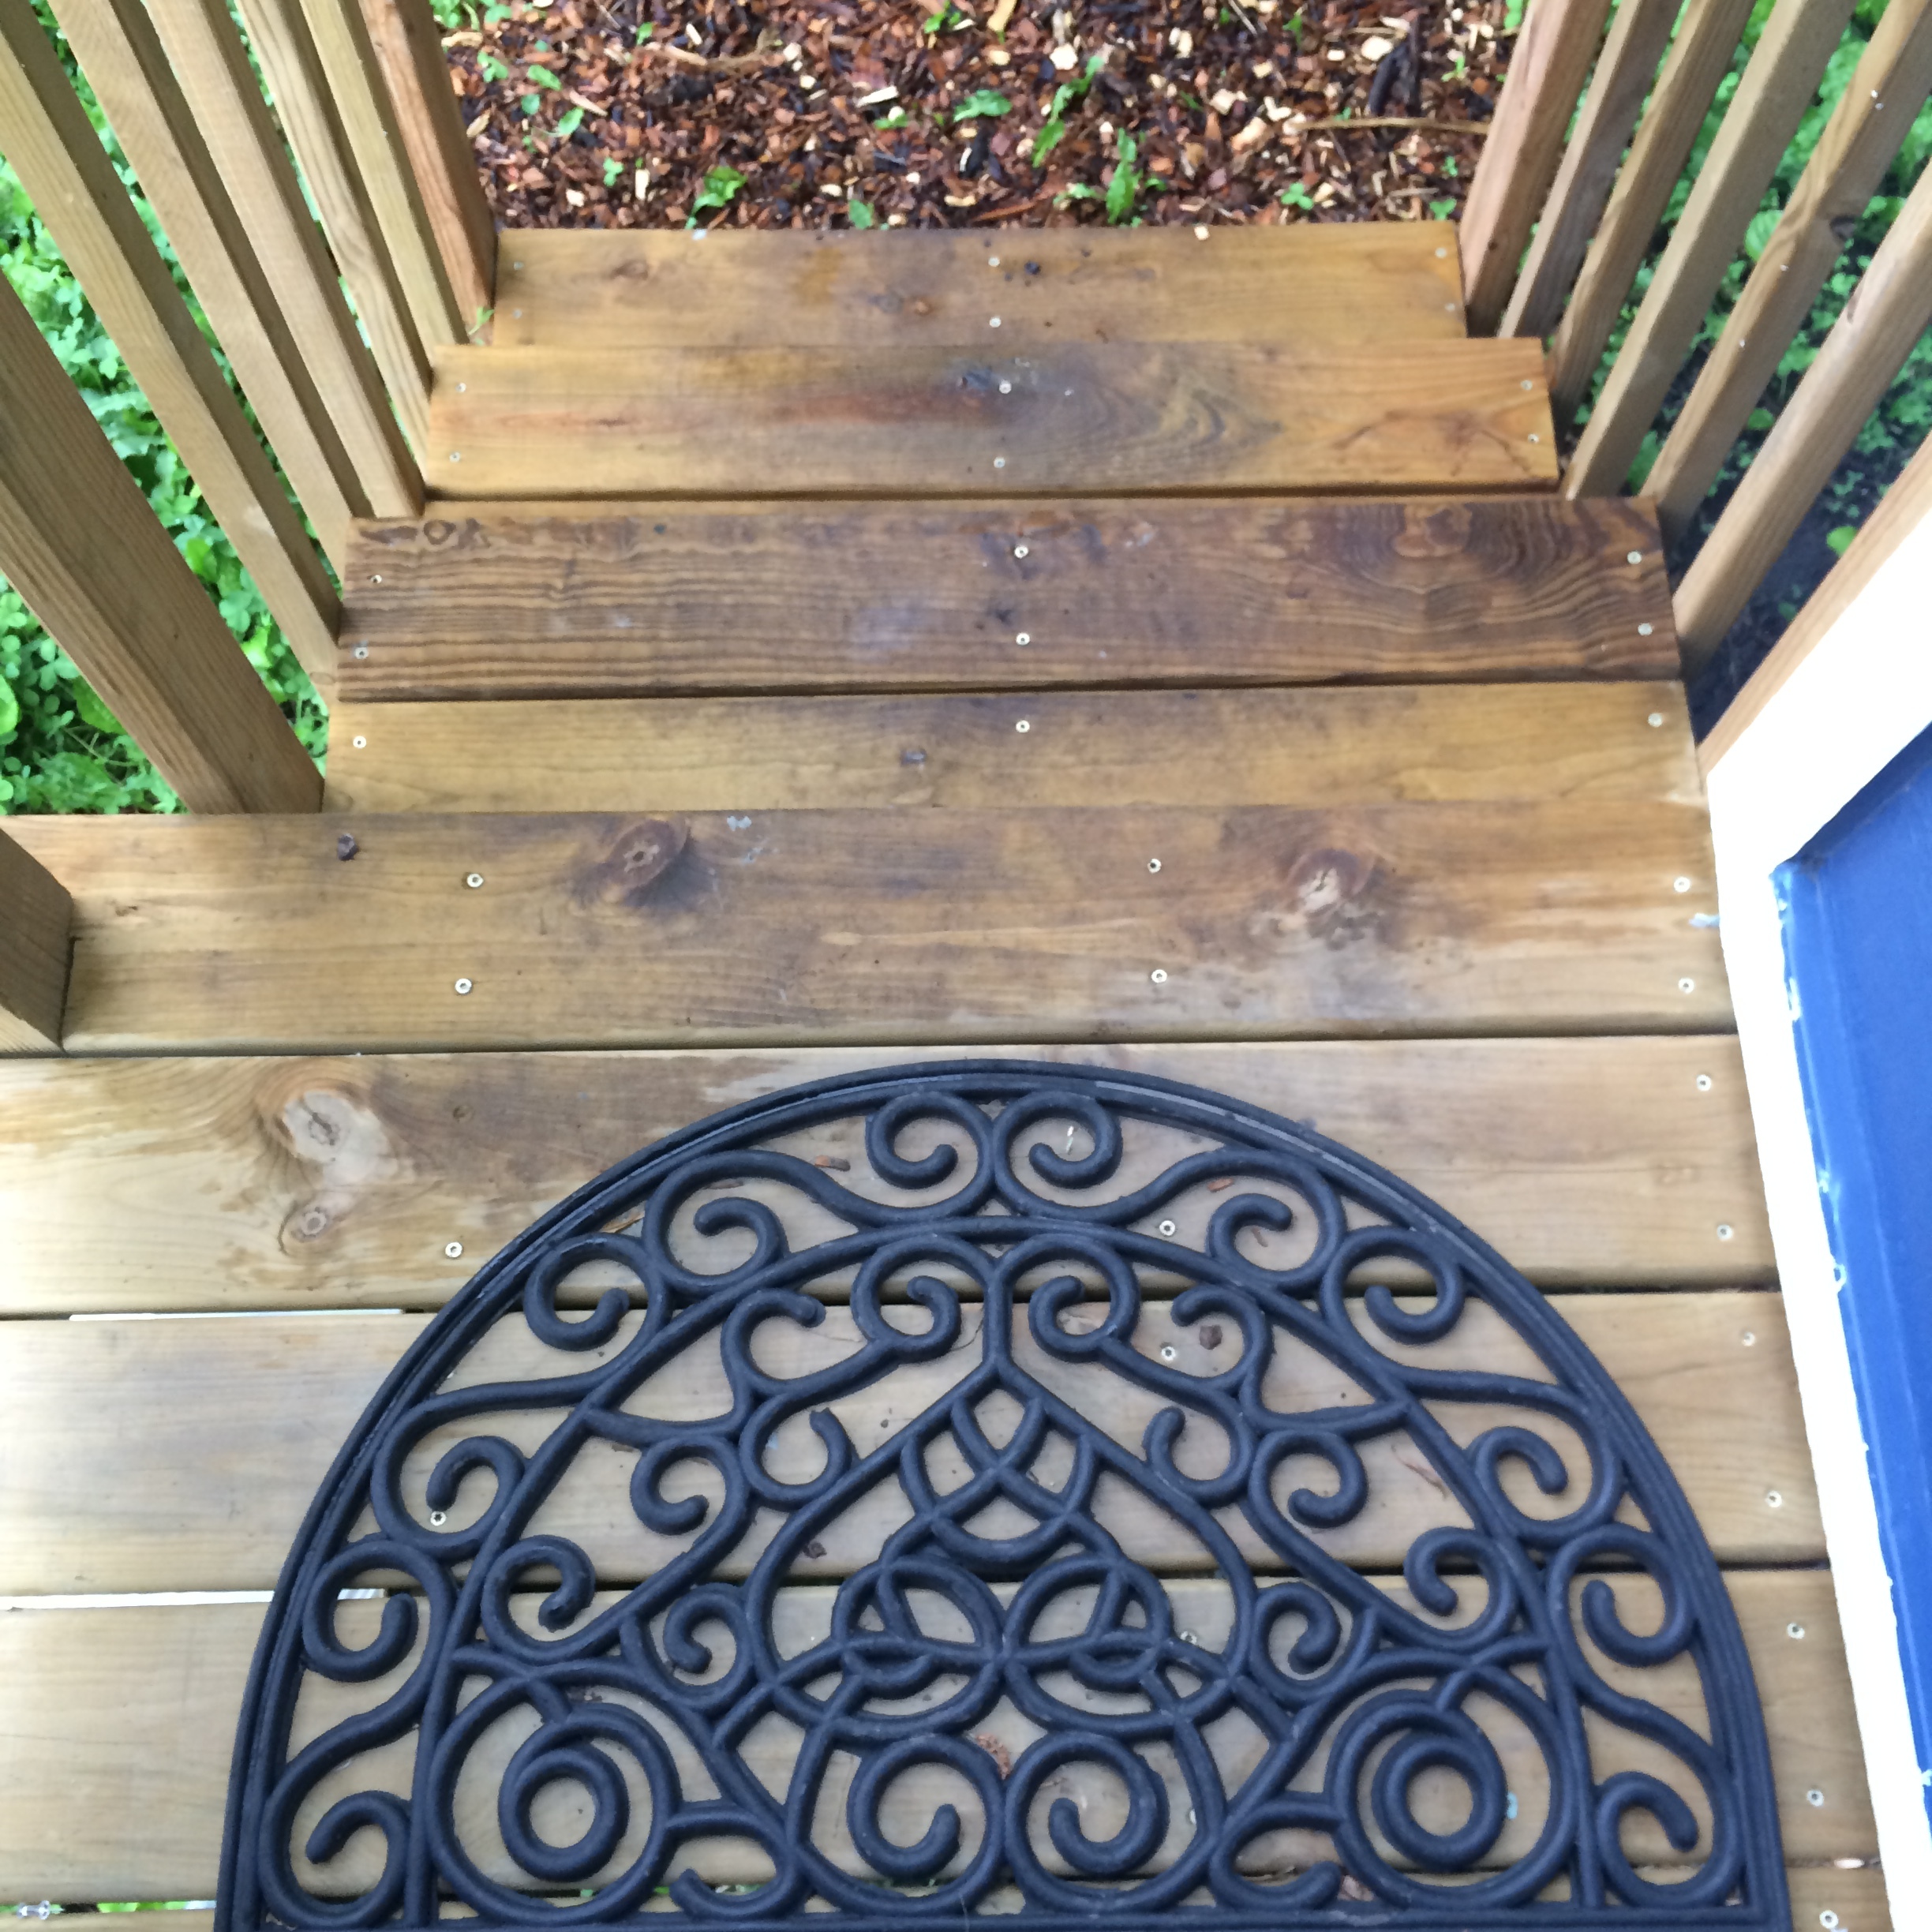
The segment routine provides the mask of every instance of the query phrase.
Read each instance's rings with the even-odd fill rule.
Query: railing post
[[[333,677],[339,601],[313,543],[121,182],[27,0],[0,0],[0,133],[9,158],[118,350],[311,679],[326,691]]]
[[[0,1056],[58,1053],[69,965],[72,911],[68,893],[44,868],[11,838],[0,833]]]
[[[19,299],[0,282],[0,573],[5,575],[191,810],[210,812],[315,811],[320,806],[320,776],[200,584],[179,554]]]

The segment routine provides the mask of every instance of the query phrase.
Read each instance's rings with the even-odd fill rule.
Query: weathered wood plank
[[[669,348],[616,356],[608,350],[455,347],[437,350],[425,473],[435,495],[457,498],[675,494],[688,496],[859,493],[972,495],[1026,493],[1521,489],[1554,485],[1558,470],[1538,344],[1496,339],[1305,349],[1234,343],[1076,344],[1015,355],[996,336],[997,352],[928,348]]]
[[[219,613],[215,601],[185,563],[13,287],[0,280],[0,570],[192,811],[306,813],[319,804],[322,783],[315,766]]]
[[[0,1593],[271,1588],[312,1496],[357,1420],[429,1316],[342,1314],[227,1320],[10,1321],[0,1324],[0,1372],[12,1394],[7,1513],[0,1521]],[[1557,1295],[1552,1301],[1633,1403],[1674,1469],[1720,1560],[1755,1563],[1822,1560],[1825,1548],[1780,1298],[1762,1293]],[[1365,1449],[1372,1500],[1362,1515],[1340,1530],[1312,1533],[1332,1554],[1360,1567],[1396,1567],[1413,1537],[1439,1523],[1466,1522],[1415,1444],[1387,1438]],[[661,1565],[683,1542],[642,1531],[619,1487],[567,1489],[544,1514],[542,1529],[579,1542],[608,1582],[631,1583]],[[829,1406],[856,1443],[878,1446],[979,1362],[976,1341]],[[1113,1377],[1047,1361],[1022,1328],[1015,1359],[1136,1455],[1156,1402]],[[1136,1559],[1169,1574],[1200,1571],[1207,1553],[1174,1520],[1125,1488],[1097,1505],[1097,1515]],[[850,1310],[834,1305],[814,1331],[773,1321],[760,1331],[757,1359],[769,1375],[800,1375],[836,1361],[859,1346]],[[1497,1317],[1471,1308],[1450,1336],[1413,1356],[1432,1368],[1505,1368],[1535,1376],[1537,1361]],[[1240,1338],[1174,1323],[1170,1303],[1149,1301],[1135,1340],[1150,1359],[1170,1346],[1181,1373],[1219,1373],[1240,1358]],[[511,1316],[462,1380],[537,1377],[607,1360],[616,1345],[563,1362]],[[732,1399],[716,1350],[695,1350],[649,1406],[655,1415],[701,1419],[728,1411]],[[905,1513],[882,1502],[874,1520],[832,1525],[801,1575],[841,1577],[868,1563]],[[409,1462],[405,1491],[419,1507],[428,1470],[462,1436],[486,1428],[534,1451],[557,1420],[548,1414],[497,1417],[429,1437]],[[1332,1402],[1337,1388],[1312,1352],[1284,1351],[1269,1378],[1269,1402],[1282,1410]],[[1182,1464],[1208,1473],[1225,1459],[1218,1431],[1196,1423]],[[1256,1570],[1279,1569],[1279,1561],[1228,1511],[1223,1515]],[[1450,1423],[1461,1440],[1520,1414],[1473,1408]],[[1588,1488],[1587,1458],[1571,1451],[1580,1486],[1535,1507],[1552,1514],[1581,1504]],[[452,1505],[452,1522],[474,1521],[490,1491],[482,1476]],[[749,1568],[750,1544],[734,1559],[734,1574]]]
[[[1458,227],[1470,329],[1481,335],[1496,331],[1517,279],[1519,265],[1563,155],[1566,135],[1604,36],[1610,0],[1544,0],[1526,17],[1510,58],[1508,77]]]
[[[1464,503],[1211,500],[1003,504],[631,505],[479,507],[477,515],[359,525],[346,578],[340,692],[349,699],[927,689],[1677,676],[1661,542],[1646,504],[1517,497]]]
[[[0,118],[6,124],[7,156],[114,344],[302,665],[325,688],[333,675],[339,601],[299,513],[213,355],[84,110],[29,0],[6,0],[0,6]]]
[[[336,1059],[21,1061],[0,1069],[0,1313],[440,1305],[477,1265],[563,1197],[638,1149],[723,1108],[814,1078],[949,1055],[901,1049],[747,1054],[474,1055]],[[1735,1038],[1702,1037],[1035,1050],[1039,1058],[1109,1065],[1204,1086],[1297,1119],[1400,1174],[1544,1284],[1715,1284],[1771,1279],[1771,1249]]]
[[[0,1780],[11,1797],[0,1818],[0,1889],[21,1898],[210,1897],[213,1891],[234,1720],[263,1612],[259,1604],[20,1611],[0,1616],[0,1664],[12,1693],[0,1728]],[[1728,1576],[1764,1702],[1786,1852],[1793,1861],[1873,1855],[1875,1840],[1829,1572],[1810,1571],[1731,1571]],[[900,1780],[887,1826],[908,1843],[930,1818],[930,1797],[912,1781]],[[1543,1788],[1537,1754],[1519,1741],[1505,1743],[1507,1773],[1527,1815]],[[342,1605],[338,1623],[349,1641],[365,1641],[380,1605],[361,1601]],[[1648,1579],[1622,1577],[1612,1582],[1634,1627],[1642,1628]],[[469,1788],[488,1792],[487,1810],[463,1812],[464,1829],[488,1833],[495,1786],[480,1775]],[[1668,1848],[1634,1837],[1643,1814],[1633,1814],[1629,1841],[1638,1856],[1669,1859]],[[348,1881],[372,1848],[359,1837],[335,1869]],[[1189,1613],[1206,1623],[1211,1585],[1191,1585]],[[1670,1683],[1687,1717],[1700,1709],[1695,1693],[1674,1672]],[[542,1818],[560,1844],[574,1837],[569,1811]],[[1807,1632],[1801,1641],[1786,1634],[1792,1622]],[[736,1848],[707,1847],[714,1859]]]
[[[1712,908],[1708,826],[1695,806],[1586,801],[1213,811],[1121,807],[1065,814],[1017,811],[548,817],[398,815],[186,822],[22,821],[17,834],[73,896],[77,941],[66,1043],[72,1051],[241,1050],[1001,1040],[1705,1030],[1728,1024],[1729,1005]]]
[[[994,342],[1004,352],[1083,342],[1280,342],[1297,345],[1455,340],[1463,337],[1461,279],[1451,223],[1215,227],[1201,240],[1187,227],[987,233],[552,229],[518,230],[500,252],[494,341],[500,346],[631,350],[668,346],[977,347]]]
[[[1700,789],[1680,685],[1620,682],[1571,684],[1035,694],[1026,701],[1033,732],[1014,732],[1011,698],[963,695],[886,698],[601,698],[548,702],[339,703],[332,708],[328,803],[339,811],[761,811],[814,807],[1316,805],[1437,799],[1567,798],[1697,799]]]
[[[62,1027],[70,949],[71,907],[69,896],[56,880],[12,839],[0,833],[0,1054],[58,1053]]]

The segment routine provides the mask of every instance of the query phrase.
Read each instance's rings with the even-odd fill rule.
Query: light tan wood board
[[[1465,335],[1454,226],[1418,224],[1211,229],[1200,239],[1189,227],[991,233],[552,229],[515,230],[500,249],[494,340],[500,346],[632,350],[665,346],[884,348],[907,346],[1024,350],[1077,342],[1249,342],[1300,345],[1458,340]]]
[[[440,497],[1024,493],[1518,490],[1555,485],[1558,469],[1538,345],[1492,340],[1304,349],[1224,343],[1085,343],[1015,354],[993,332],[979,352],[941,348],[666,349],[615,355],[607,350],[449,347],[437,351],[425,475]]]
[[[0,1520],[0,1594],[271,1588],[312,1496],[369,1401],[429,1319],[421,1315],[338,1314],[223,1320],[11,1321],[0,1325],[0,1364],[14,1396],[7,1511]],[[1760,1564],[1822,1560],[1824,1544],[1780,1297],[1757,1293],[1561,1295],[1552,1302],[1630,1400],[1681,1482],[1720,1560]],[[1469,1520],[1421,1446],[1404,1433],[1365,1446],[1371,1500],[1349,1525],[1309,1532],[1334,1556],[1362,1568],[1395,1568],[1417,1535]],[[689,1542],[642,1530],[627,1502],[633,1454],[624,1452],[609,1477],[566,1481],[532,1526],[578,1542],[606,1582],[631,1583],[661,1567]],[[863,1452],[883,1446],[982,1360],[978,1304],[968,1306],[956,1349],[826,1405]],[[1015,1361],[1135,1455],[1159,1399],[1107,1372],[1048,1359],[1020,1324]],[[1391,1358],[1439,1369],[1487,1368],[1548,1380],[1537,1357],[1488,1309],[1468,1309],[1449,1337],[1423,1350],[1390,1346],[1357,1305],[1357,1326]],[[1197,1538],[1144,1497],[1121,1485],[1096,1501],[1095,1515],[1136,1559],[1167,1574],[1199,1573],[1211,1559]],[[567,1357],[539,1346],[512,1312],[447,1386],[580,1372],[606,1360],[635,1331],[633,1316],[612,1345]],[[1507,1485],[1525,1509],[1548,1517],[1578,1507],[1588,1493],[1588,1452],[1568,1428],[1522,1410],[1443,1405],[1445,1425],[1460,1443],[1500,1422],[1530,1427],[1558,1446],[1575,1478],[1565,1492],[1544,1499],[1512,1471]],[[1219,1323],[1177,1324],[1170,1302],[1148,1300],[1133,1345],[1185,1375],[1219,1375],[1241,1357],[1240,1332]],[[773,1320],[758,1331],[753,1351],[766,1374],[800,1376],[839,1361],[862,1345],[849,1309],[833,1305],[813,1330]],[[713,1418],[732,1401],[717,1347],[697,1347],[626,1405],[666,1420]],[[426,1436],[407,1461],[404,1495],[420,1515],[429,1470],[461,1439],[499,1434],[534,1453],[562,1418],[545,1411],[489,1413]],[[1285,1339],[1265,1382],[1266,1400],[1282,1412],[1368,1399],[1351,1376]],[[897,1492],[824,1530],[799,1574],[837,1578],[867,1563],[908,1511]],[[1183,1469],[1204,1477],[1225,1466],[1225,1436],[1198,1412],[1178,1453]],[[773,1443],[770,1465],[802,1472],[823,1458],[799,1416]],[[476,1521],[492,1491],[479,1473],[447,1508],[455,1529]],[[1257,1571],[1282,1567],[1231,1509],[1221,1517]],[[1333,1473],[1310,1463],[1277,1486],[1333,1488]],[[733,1553],[732,1574],[743,1574],[761,1537]],[[1072,1328],[1097,1320],[1099,1302],[1065,1318]],[[894,1317],[915,1332],[927,1318],[908,1307]]]
[[[1468,502],[1246,500],[944,504],[504,505],[426,519],[359,525],[346,578],[340,690],[349,698],[601,695],[686,691],[880,690],[1677,676],[1678,662],[1661,543],[1647,505],[1517,497]]]
[[[17,843],[0,832],[0,1054],[58,1053],[68,976],[72,907],[66,891]]]
[[[331,712],[330,808],[375,811],[754,811],[801,808],[1297,805],[1546,798],[1698,799],[1702,792],[1680,685],[1620,682],[1543,685],[1030,694],[1023,702],[1034,730],[1017,734],[1013,697],[966,695],[338,703]]]
[[[953,1056],[949,1050],[894,1049],[720,1054],[474,1055],[234,1061],[209,1058],[11,1063],[0,1071],[0,1313],[440,1306],[492,1253],[557,1202],[640,1149],[717,1111],[816,1078]],[[1774,1265],[1735,1037],[1690,1037],[1018,1050],[1020,1057],[1107,1065],[1200,1085],[1296,1120],[1395,1171],[1545,1285],[1723,1285],[1769,1281]]]
[[[1214,811],[1120,807],[1081,811],[828,812],[528,818],[412,814],[187,821],[21,820],[17,835],[73,897],[77,941],[64,1044],[80,1051],[394,1050],[420,1047],[1318,1037],[1480,1033],[1705,1031],[1728,1024],[1703,814],[1692,806],[1589,801]]]
[[[9,286],[0,282],[0,570],[191,811],[209,813],[308,812],[320,803],[321,778],[201,583],[185,563],[28,312]]]
[[[234,1720],[263,1612],[260,1604],[0,1612],[0,1665],[14,1691],[0,1735],[0,1782],[12,1798],[0,1820],[0,1889],[21,1898],[210,1897],[213,1892]],[[1733,1571],[1728,1575],[1763,1699],[1787,1857],[1797,1861],[1872,1855],[1875,1838],[1828,1572],[1813,1571]],[[1514,1788],[1533,1800],[1541,1774],[1527,1753],[1506,1761]],[[338,1627],[360,1634],[380,1606],[364,1601],[342,1606]],[[1642,1580],[1620,1578],[1612,1587],[1634,1597],[1646,1589]],[[551,1825],[560,1843],[573,1836],[567,1811]],[[366,1840],[356,1840],[348,1856],[368,1855]],[[1794,1622],[1807,1633],[1795,1641],[1786,1633]]]

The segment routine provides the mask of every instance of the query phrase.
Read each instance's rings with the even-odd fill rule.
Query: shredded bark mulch
[[[496,213],[507,226],[805,227],[1426,219],[1456,213],[1473,173],[1511,43],[1505,0],[1412,8],[1244,0],[779,0],[668,6],[661,0],[570,0],[545,9],[496,2],[473,28],[445,36],[453,81]]]

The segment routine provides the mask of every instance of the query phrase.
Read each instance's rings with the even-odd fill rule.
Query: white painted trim
[[[1709,773],[1708,781],[1723,941],[1780,1270],[1887,1881],[1893,1900],[1932,1898],[1932,1834],[1906,1698],[1905,1683],[1816,1172],[1788,1005],[1780,923],[1771,875],[1932,724],[1932,517],[1913,530]]]

